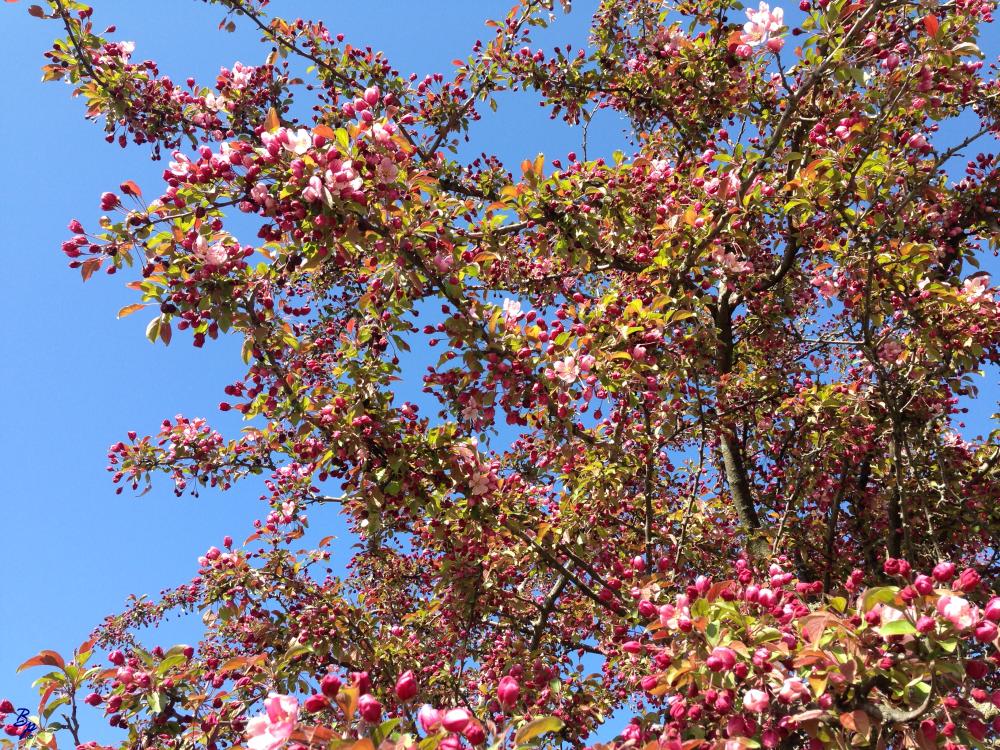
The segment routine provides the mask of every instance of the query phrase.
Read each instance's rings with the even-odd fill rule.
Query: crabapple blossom
[[[296,726],[298,713],[298,700],[291,696],[272,693],[264,701],[265,713],[251,718],[246,726],[247,738],[246,743],[249,750],[276,750],[287,742]]]
[[[767,2],[761,0],[757,9],[747,9],[746,14],[748,19],[743,28],[743,33],[741,37],[742,42],[752,47],[768,43],[772,40],[772,36],[784,26],[783,9],[779,7],[771,8]]]

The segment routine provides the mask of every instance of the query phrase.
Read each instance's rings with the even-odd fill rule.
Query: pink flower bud
[[[988,620],[995,623],[1000,622],[1000,597],[994,597],[989,600],[983,612],[984,617]]]
[[[358,702],[358,710],[362,718],[368,723],[375,724],[381,720],[382,714],[382,706],[380,702],[370,694],[364,694],[359,697]]]
[[[100,203],[101,209],[106,211],[114,208],[120,204],[120,199],[116,194],[109,192],[105,192],[101,194]]]
[[[513,677],[508,675],[502,678],[499,683],[497,690],[497,697],[499,702],[504,709],[510,709],[517,703],[520,693],[520,689],[518,681]]]
[[[397,698],[401,701],[406,702],[415,697],[418,691],[418,685],[414,674],[412,670],[408,670],[400,675],[395,684],[395,691]]]
[[[654,617],[657,613],[657,608],[651,601],[644,599],[639,602],[638,610],[641,616],[647,619]],[[998,606],[998,613],[1000,613],[1000,606]]]
[[[916,629],[922,634],[932,633],[935,629],[936,625],[934,618],[927,616],[920,616],[916,623]]]
[[[98,706],[103,702],[103,698],[99,694],[95,692],[91,692],[84,698],[84,702],[89,705],[94,706]]]
[[[948,562],[941,562],[934,567],[932,574],[934,579],[939,582],[946,582],[950,580],[954,577],[956,570],[954,563]]]
[[[472,717],[467,709],[461,707],[454,708],[446,712],[442,718],[441,722],[443,727],[450,732],[461,733],[469,723]]]
[[[366,103],[370,106],[377,104],[380,98],[380,89],[376,86],[371,86],[364,91],[363,97]]]
[[[922,596],[930,595],[934,589],[934,581],[928,576],[923,574],[919,574],[914,581],[913,586]]]
[[[975,638],[982,643],[992,643],[997,637],[998,633],[998,629],[996,624],[990,621],[984,620],[979,623],[975,629]]]
[[[121,651],[116,649],[112,651],[108,654],[108,658],[111,663],[117,666],[121,666],[125,663],[125,659],[124,655]]]
[[[642,645],[637,641],[632,640],[625,642],[622,646],[622,650],[627,653],[634,654],[640,653],[642,650]]]

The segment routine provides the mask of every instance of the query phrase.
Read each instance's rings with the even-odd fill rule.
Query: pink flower
[[[436,732],[440,729],[441,723],[441,712],[429,704],[425,704],[418,710],[418,721],[422,729],[428,734]]]
[[[580,373],[580,369],[578,364],[573,356],[569,355],[562,360],[555,362],[552,369],[557,377],[564,382],[570,384],[576,380]]]
[[[757,10],[746,10],[748,20],[744,26],[744,32],[741,36],[741,40],[745,45],[756,46],[767,43],[771,38],[772,34],[778,31],[783,25],[783,9],[779,7],[771,9],[767,3],[761,0]]]
[[[897,340],[889,340],[880,347],[878,351],[879,356],[885,363],[899,364],[905,351],[904,347]]]
[[[956,629],[963,630],[977,624],[978,616],[971,604],[962,597],[950,596],[945,595],[939,599],[937,605],[937,612],[951,623]]]
[[[521,303],[513,299],[508,298],[503,300],[502,310],[505,321],[509,324],[515,322],[522,312]]]
[[[975,638],[982,643],[991,643],[997,638],[998,632],[997,624],[987,620],[983,620],[976,626],[975,633]]]
[[[247,747],[251,750],[275,750],[280,747],[288,740],[295,728],[298,710],[298,702],[296,698],[289,696],[271,693],[264,702],[266,713],[251,718],[247,725]]]
[[[962,294],[972,303],[977,303],[991,300],[993,296],[992,292],[989,287],[990,281],[990,276],[983,274],[968,278],[963,282],[962,289]]]
[[[372,694],[364,694],[359,697],[358,702],[358,711],[364,721],[371,724],[376,724],[381,720],[383,706]]]
[[[412,670],[407,670],[398,677],[395,687],[395,692],[398,699],[405,702],[410,700],[417,694],[418,688],[416,678]]]
[[[769,696],[764,691],[756,689],[751,689],[744,694],[743,705],[746,710],[755,713],[761,713],[767,710],[769,706]]]
[[[210,246],[204,236],[199,235],[195,241],[193,252],[206,266],[220,266],[225,263],[228,258],[227,252],[224,246],[220,243],[215,243]]]
[[[287,130],[287,138],[286,149],[298,155],[304,155],[311,147],[313,142],[311,133],[303,127],[295,131]]]
[[[778,693],[779,700],[785,703],[792,703],[798,701],[808,701],[811,696],[808,687],[799,679],[790,677],[784,680],[783,684]]]

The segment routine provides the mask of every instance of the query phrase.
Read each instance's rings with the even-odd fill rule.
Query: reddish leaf
[[[80,268],[83,280],[86,281],[99,269],[102,263],[101,259],[93,258],[83,262]]]
[[[313,128],[313,133],[318,136],[322,136],[328,140],[332,140],[336,138],[335,130],[326,125],[320,124]]]
[[[276,108],[272,107],[269,110],[264,122],[264,129],[269,132],[272,132],[280,126],[280,121]]]
[[[120,309],[117,315],[117,318],[120,319],[140,310],[145,308],[145,305],[140,303],[135,303],[126,306]]]
[[[28,8],[28,13],[32,16],[38,18],[45,18],[46,15],[42,7],[37,5],[33,5]]]
[[[50,650],[43,650],[37,655],[29,659],[20,665],[16,671],[20,672],[25,669],[36,666],[55,666],[64,670],[65,664],[63,659],[57,652]]]
[[[937,35],[939,28],[939,22],[937,18],[934,14],[929,14],[922,19],[924,28],[929,36],[933,37]]]
[[[127,195],[141,198],[142,194],[141,190],[135,182],[131,180],[126,180],[120,184],[121,191]]]

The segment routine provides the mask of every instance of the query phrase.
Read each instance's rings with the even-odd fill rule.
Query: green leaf
[[[161,713],[163,709],[163,704],[164,694],[161,692],[154,692],[149,695],[147,700],[150,707],[151,711],[157,714]]]
[[[912,635],[918,632],[916,628],[912,623],[905,619],[900,619],[886,623],[878,628],[879,632],[883,637],[903,635]]]
[[[515,743],[519,745],[527,742],[543,734],[558,731],[564,726],[564,721],[555,717],[544,717],[532,721],[518,729],[515,738]]]
[[[893,586],[885,586],[883,587],[875,587],[867,590],[863,596],[862,601],[862,610],[868,613],[877,603],[890,603],[894,601],[900,588]]]

